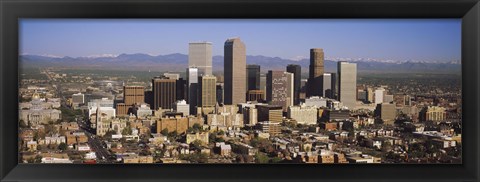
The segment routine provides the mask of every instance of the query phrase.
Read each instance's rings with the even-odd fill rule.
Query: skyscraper
[[[228,105],[234,105],[245,102],[246,98],[246,51],[245,44],[238,38],[232,38],[226,40],[224,47],[224,78],[225,76],[224,85],[224,103]]]
[[[323,80],[323,89],[322,94],[324,97],[334,99],[335,95],[336,80],[336,76],[335,73],[324,73],[322,78]]]
[[[259,90],[260,88],[260,66],[258,65],[247,65],[247,89],[250,90]]]
[[[189,61],[188,66],[191,67],[197,67],[198,69],[198,74],[199,76],[204,75],[212,75],[212,43],[210,42],[191,42],[193,43],[189,43]]]
[[[281,105],[283,109],[286,113],[288,106],[293,105],[294,86],[294,77],[292,73],[281,71],[272,71],[270,70],[267,75],[267,83],[266,87],[267,91],[266,101],[273,105]]]
[[[286,69],[287,72],[295,74],[294,75],[294,103],[295,105],[299,105],[300,103],[300,91],[301,85],[300,87],[301,81],[301,65],[289,64]]]
[[[380,104],[384,102],[385,89],[383,88],[379,88],[375,90],[375,104]]]
[[[206,75],[201,77],[200,88],[201,92],[199,100],[199,106],[202,107],[214,107],[216,104],[217,103],[216,98],[216,77],[214,76]]]
[[[154,106],[154,110],[156,110],[160,108],[165,109],[172,109],[175,102],[176,96],[176,80],[174,79],[169,79],[165,77],[155,77],[152,81],[153,92],[154,102],[153,100]]]
[[[354,109],[356,105],[356,97],[357,89],[356,85],[357,81],[357,67],[356,63],[350,63],[341,61],[337,63],[337,70],[339,81],[339,87],[338,100],[343,103],[344,106],[348,107],[348,109]]]
[[[124,86],[124,103],[129,106],[130,106],[137,103],[144,103],[145,97],[144,92],[145,94],[145,90],[143,86]]]
[[[322,78],[324,71],[324,54],[323,49],[319,48],[312,48],[314,49],[310,49],[310,59],[309,72],[308,89],[307,96],[323,96],[323,92],[322,94],[323,88],[323,82]]]
[[[190,114],[194,115],[195,114],[197,109],[196,108],[198,104],[197,100],[198,96],[198,83],[199,85],[198,78],[198,68],[194,67],[190,67],[188,68],[187,69],[187,93],[188,91],[187,97],[187,101],[189,105],[190,109]]]

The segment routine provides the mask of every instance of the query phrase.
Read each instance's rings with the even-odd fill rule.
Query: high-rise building
[[[216,76],[206,75],[205,76],[199,77],[199,80],[201,77],[200,87],[201,92],[200,93],[199,102],[199,106],[202,107],[214,107],[216,104],[217,103],[216,98]]]
[[[371,87],[367,87],[366,91],[367,93],[367,101],[371,103],[375,100],[373,99],[374,97],[374,93],[372,88]]]
[[[176,80],[176,96],[177,96],[176,100],[186,100],[188,96],[187,93],[187,80],[183,79],[184,78],[180,78]]]
[[[219,104],[223,104],[223,99],[224,101],[223,97],[224,93],[223,95],[223,83],[217,83],[216,88],[216,97],[217,101]]]
[[[314,106],[308,106],[304,104],[303,104],[299,106],[291,106],[288,108],[287,117],[293,119],[295,119],[297,123],[302,124],[312,125],[313,124],[317,124],[318,109]]]
[[[289,64],[286,69],[287,72],[294,74],[294,105],[299,105],[300,103],[300,97],[301,79],[301,65]]]
[[[210,42],[191,42],[193,43],[189,43],[189,53],[188,57],[189,61],[188,66],[190,67],[194,67],[198,68],[198,74],[199,76],[204,75],[212,75],[212,43]]]
[[[265,74],[261,74],[260,77],[260,90],[262,90],[265,94],[266,92],[266,83],[267,81],[266,76]]]
[[[258,121],[268,121],[276,123],[281,123],[283,119],[283,111],[282,106],[276,105],[257,105],[256,108],[257,108],[258,116]]]
[[[183,113],[184,116],[189,115],[190,111],[189,112],[190,107],[189,106],[185,100],[180,100],[176,102],[173,109],[174,109],[175,112],[179,113]]]
[[[224,47],[224,99],[224,103],[228,105],[234,105],[245,102],[246,98],[246,51],[245,44],[238,38],[233,38],[226,40]]]
[[[288,107],[289,106],[293,105],[293,82],[294,78],[292,73],[281,71],[274,71],[270,70],[267,75],[267,83],[266,88],[267,92],[266,97],[266,101],[273,105],[278,105],[282,106],[284,111],[286,112]]]
[[[130,106],[134,104],[137,104],[144,103],[145,99],[145,90],[143,86],[124,86],[124,92],[123,90],[124,100],[125,105]]]
[[[335,73],[324,73],[322,79],[323,77],[323,89],[322,94],[324,97],[334,99],[335,97],[336,77]]]
[[[260,89],[260,66],[258,65],[247,65],[247,91],[250,90],[256,90]]]
[[[322,92],[323,90],[323,82],[322,78],[324,71],[324,54],[323,49],[319,48],[312,48],[314,49],[310,49],[310,60],[309,71],[308,90],[307,95],[308,97],[313,96],[323,96]]]
[[[199,85],[198,76],[198,68],[194,67],[190,67],[188,68],[187,69],[187,94],[187,101],[190,107],[190,114],[195,116],[197,108],[196,110],[196,108],[198,104],[198,100],[197,102],[198,96],[198,83]]]
[[[380,103],[379,105],[378,103],[375,111],[377,116],[383,120],[384,122],[391,123],[394,119],[395,121],[396,113],[396,109],[394,104],[388,103]]]
[[[338,62],[337,69],[339,83],[338,85],[339,87],[338,100],[343,103],[344,106],[348,107],[348,109],[354,109],[356,105],[357,85],[356,87],[357,79],[357,67],[356,63],[352,63],[346,62],[340,61],[342,62]]]
[[[384,102],[385,89],[383,88],[379,88],[375,90],[375,104],[379,104]]]
[[[175,79],[176,80],[180,79],[180,74],[176,73],[164,73],[164,76],[170,79]]]
[[[257,101],[261,102],[265,100],[265,94],[263,90],[249,90],[247,94],[247,101]]]
[[[153,94],[154,102],[153,100],[154,106],[154,110],[156,110],[160,108],[165,109],[172,109],[175,102],[176,96],[176,80],[174,79],[169,79],[165,77],[155,77],[152,81]]]

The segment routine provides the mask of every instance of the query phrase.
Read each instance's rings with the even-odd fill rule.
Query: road
[[[97,162],[100,163],[111,163],[115,162],[115,160],[109,157],[112,156],[108,150],[103,146],[101,141],[99,139],[95,134],[95,130],[89,126],[87,124],[82,118],[76,117],[76,121],[79,127],[79,130],[84,132],[88,138],[88,144],[92,150],[93,151],[95,151],[97,158]],[[61,105],[64,107],[68,108],[64,94],[61,93],[62,87],[61,83],[59,82],[54,82],[51,76],[52,75],[46,74],[51,85],[56,85],[56,95],[60,97],[61,99]]]

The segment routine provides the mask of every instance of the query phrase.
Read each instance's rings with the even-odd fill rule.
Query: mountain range
[[[91,57],[60,57],[33,55],[22,55],[19,57],[20,63],[20,67],[25,68],[52,67],[78,69],[118,70],[153,71],[158,71],[183,72],[187,68],[188,62],[188,55],[178,53],[154,56],[146,54],[136,53],[138,54],[121,54],[117,56],[108,55]],[[358,72],[375,73],[382,73],[386,72],[393,73],[461,73],[461,64],[455,62],[445,63],[413,62],[414,61],[398,62],[391,62],[373,61],[369,59],[356,59]],[[308,72],[309,63],[309,59],[294,60],[258,55],[255,56],[247,55],[247,64],[255,64],[260,65],[262,73],[268,70],[284,70],[288,64],[297,64],[301,66],[304,73]],[[223,56],[213,56],[212,63],[214,72],[223,71],[224,61]],[[337,61],[329,60],[324,60],[325,72],[336,72]]]

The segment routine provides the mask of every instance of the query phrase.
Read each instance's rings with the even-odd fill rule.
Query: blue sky
[[[461,19],[436,19],[424,20],[412,19],[408,20],[388,19],[365,19],[291,20],[261,20],[255,19],[245,20],[223,19],[155,19],[148,20],[134,19],[113,20],[87,19],[20,19],[20,54],[26,54],[64,56],[76,57],[109,54],[116,55],[124,53],[144,53],[154,55],[161,55],[175,53],[188,54],[188,43],[195,41],[208,41],[213,43],[213,55],[223,55],[223,44],[226,39],[232,37],[240,37],[246,45],[248,55],[261,55],[291,59],[302,58],[308,58],[310,48],[323,48],[327,58],[370,58],[382,60],[411,60],[433,62],[447,62],[460,60],[461,50]]]

